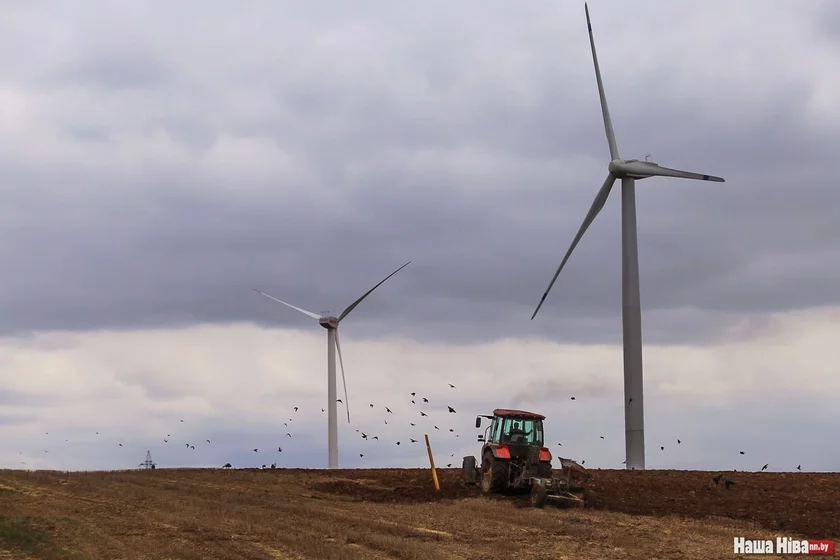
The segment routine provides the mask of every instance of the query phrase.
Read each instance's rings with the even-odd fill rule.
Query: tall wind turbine
[[[328,464],[330,469],[338,469],[338,443],[336,369],[335,357],[337,349],[341,369],[345,395],[344,404],[347,411],[347,419],[350,423],[349,408],[342,356],[338,331],[339,323],[379,286],[410,263],[409,261],[397,269],[352,303],[337,317],[326,315],[319,315],[297,307],[274,297],[254,288],[253,289],[262,295],[318,320],[320,325],[327,330],[328,397]]]
[[[652,162],[620,158],[607,105],[593,37],[588,8],[585,4],[588,31],[603,118],[611,159],[608,167],[609,173],[563,259],[541,299],[531,319],[535,317],[564,266],[587,229],[604,206],[615,181],[620,178],[622,187],[622,303],[624,371],[626,469],[645,469],[642,341],[635,194],[635,181],[654,176],[672,177],[719,182],[724,182],[724,178],[662,167]]]

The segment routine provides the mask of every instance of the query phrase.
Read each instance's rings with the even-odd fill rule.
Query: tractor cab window
[[[504,418],[503,422],[501,438],[504,442],[511,443],[517,443],[543,446],[543,429],[541,420],[514,418]]]

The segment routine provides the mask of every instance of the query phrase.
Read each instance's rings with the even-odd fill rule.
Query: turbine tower
[[[635,194],[635,181],[657,176],[724,182],[724,178],[661,167],[655,162],[620,158],[607,105],[591,27],[588,5],[585,4],[588,32],[604,124],[611,160],[608,166],[609,173],[563,259],[556,271],[531,318],[533,320],[567,261],[587,229],[604,206],[615,181],[621,178],[622,196],[622,306],[626,464],[626,469],[645,469],[642,341]]]
[[[336,366],[335,359],[337,350],[340,363],[345,396],[344,403],[347,413],[347,421],[350,422],[346,383],[338,331],[339,323],[379,286],[410,263],[409,261],[397,269],[352,303],[337,317],[331,316],[327,313],[320,315],[304,310],[274,297],[254,288],[253,289],[262,295],[318,320],[320,325],[327,330],[328,416],[328,464],[330,469],[338,469],[338,442],[337,409]]]

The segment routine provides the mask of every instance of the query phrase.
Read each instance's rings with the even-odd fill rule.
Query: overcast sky
[[[5,2],[0,10],[0,279],[0,467],[119,468],[140,462],[149,448],[162,464],[263,464],[280,459],[262,451],[282,445],[286,464],[318,467],[326,463],[325,332],[313,320],[257,295],[252,286],[315,312],[341,310],[406,260],[413,263],[383,285],[341,324],[353,424],[341,426],[341,465],[422,465],[425,451],[398,430],[414,413],[407,392],[428,391],[440,423],[442,453],[477,453],[473,415],[502,406],[532,407],[550,415],[550,439],[564,442],[563,452],[595,466],[618,466],[623,458],[621,319],[620,188],[588,231],[534,322],[529,318],[605,177],[609,158],[581,2],[362,2],[203,2]],[[725,184],[652,177],[637,184],[649,467],[722,468],[743,445],[781,468],[837,469],[840,455],[820,443],[836,440],[840,414],[829,401],[840,394],[831,350],[840,334],[840,194],[835,176],[840,133],[840,14],[834,1],[636,2],[631,6],[593,0],[589,8],[620,155],[726,178]],[[381,425],[391,451],[376,451],[354,433]],[[783,449],[801,444],[803,459],[782,467]],[[368,401],[406,415],[388,423]],[[299,406],[293,438],[284,436],[292,407]],[[173,444],[213,441],[185,455]]]

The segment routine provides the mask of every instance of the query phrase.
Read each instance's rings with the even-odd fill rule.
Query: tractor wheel
[[[494,458],[492,454],[486,454],[482,463],[482,470],[481,489],[483,493],[487,495],[500,492],[507,488],[509,483],[509,466],[508,461]]]
[[[463,472],[465,485],[475,485],[478,481],[478,471],[476,465],[476,459],[472,456],[467,456],[463,458]]]
[[[541,484],[534,484],[531,489],[530,498],[531,503],[534,507],[539,508],[543,508],[547,501],[547,492],[545,487]]]

